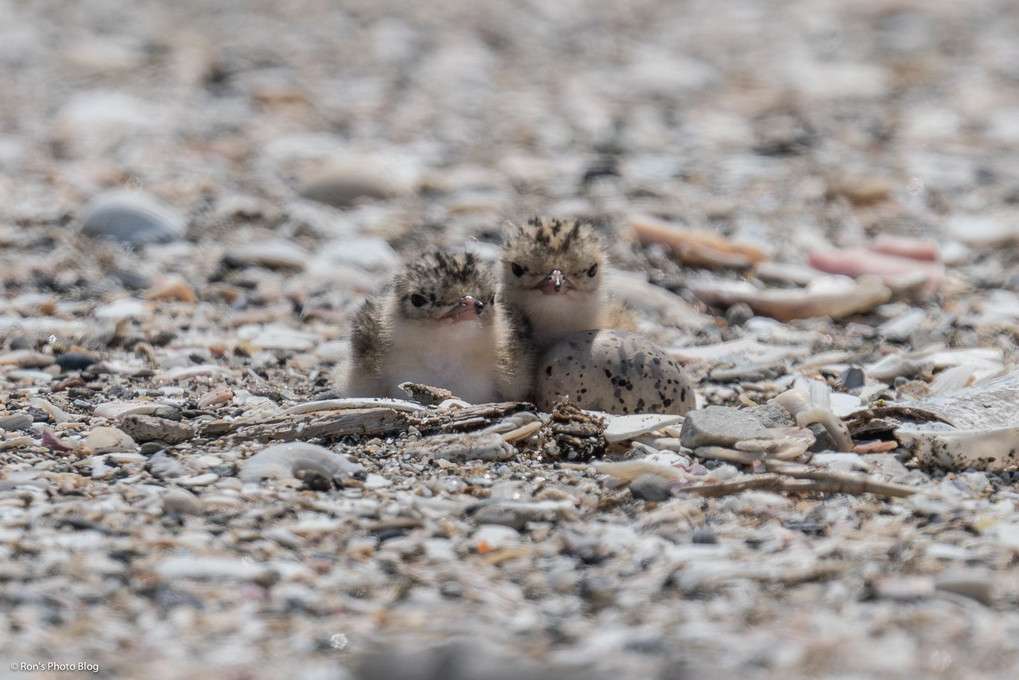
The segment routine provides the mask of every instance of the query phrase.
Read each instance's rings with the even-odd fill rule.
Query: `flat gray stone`
[[[795,419],[785,408],[778,404],[773,402],[766,403],[746,409],[748,413],[756,418],[767,428],[778,427],[792,427],[796,425]]]
[[[687,414],[681,431],[681,442],[686,448],[694,449],[704,446],[731,446],[741,441],[756,439],[772,439],[771,435],[760,420],[746,410],[735,409],[719,406],[709,406],[701,410],[693,411]]]
[[[81,223],[81,233],[88,236],[139,246],[155,243],[165,243],[180,240],[186,232],[186,220],[172,209],[145,195],[118,191],[98,196],[86,210]]]
[[[129,435],[137,442],[161,441],[171,445],[181,443],[193,438],[193,431],[188,424],[151,416],[133,414],[122,417],[117,424],[118,428]]]

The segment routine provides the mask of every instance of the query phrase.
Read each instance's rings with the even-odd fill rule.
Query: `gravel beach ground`
[[[16,678],[318,679],[767,678],[1010,679],[1019,667],[1019,433],[1014,424],[1019,297],[1019,13],[1012,1],[800,1],[324,2],[0,1],[0,676]],[[684,417],[603,417],[557,405],[549,415],[528,404],[371,403],[337,400],[336,377],[348,359],[350,319],[363,299],[384,284],[404,259],[428,246],[469,247],[487,261],[497,258],[503,225],[538,214],[583,217],[610,242],[610,291],[638,316],[639,331],[682,363],[696,388],[699,409]]]

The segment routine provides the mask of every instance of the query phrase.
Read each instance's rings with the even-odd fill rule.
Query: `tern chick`
[[[628,330],[634,321],[608,300],[604,281],[607,261],[605,245],[590,225],[573,219],[534,218],[521,226],[511,225],[505,234],[501,257],[502,263],[501,296],[511,313],[518,337],[535,351],[539,351],[572,334],[593,329],[621,327]]]
[[[353,319],[351,335],[351,355],[343,390],[348,396],[401,397],[400,384],[408,381],[447,389],[460,398],[475,403],[519,398],[525,389],[511,359],[505,318],[495,301],[497,282],[494,273],[473,253],[449,253],[436,251],[428,253],[409,263],[397,274],[392,283],[379,297],[366,300]]]

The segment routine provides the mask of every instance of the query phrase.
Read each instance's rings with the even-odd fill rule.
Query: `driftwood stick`
[[[811,480],[819,486],[817,490],[830,493],[846,493],[856,495],[865,493],[893,497],[907,497],[917,492],[917,488],[883,481],[858,473],[814,469],[806,466],[787,463],[780,461],[766,461],[766,466],[769,471],[802,480]]]
[[[762,490],[780,493],[841,493],[855,495],[870,493],[875,495],[893,497],[905,497],[917,492],[915,488],[881,481],[857,474],[822,470],[813,470],[800,465],[791,469],[784,464],[772,466],[773,461],[765,461],[769,469],[783,467],[787,468],[759,475],[751,476],[726,482],[697,484],[678,488],[678,493],[690,493],[705,497],[717,497],[735,494],[750,490]]]
[[[200,435],[207,438],[230,436],[238,440],[279,441],[305,440],[314,438],[333,439],[354,435],[387,437],[398,435],[413,426],[423,433],[478,430],[489,425],[503,416],[532,408],[526,403],[508,402],[506,403],[486,404],[442,411],[408,412],[385,408],[352,409],[283,416],[260,422],[222,420],[209,422],[201,428]]]

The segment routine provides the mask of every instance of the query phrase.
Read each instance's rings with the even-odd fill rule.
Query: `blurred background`
[[[808,245],[814,240],[850,241],[873,229],[935,234],[952,216],[1013,210],[1019,198],[1019,43],[1019,13],[1009,0],[972,2],[879,0],[844,3],[817,1],[582,1],[500,3],[369,1],[130,2],[109,0],[15,2],[0,2],[0,210],[7,225],[68,222],[105,189],[128,188],[170,205],[186,217],[191,241],[215,232],[224,243],[303,235],[306,244],[359,234],[378,235],[397,248],[420,225],[443,225],[448,242],[492,233],[504,218],[518,219],[534,211],[590,215],[615,221],[632,212],[648,212],[689,224],[766,241],[790,228]]]

